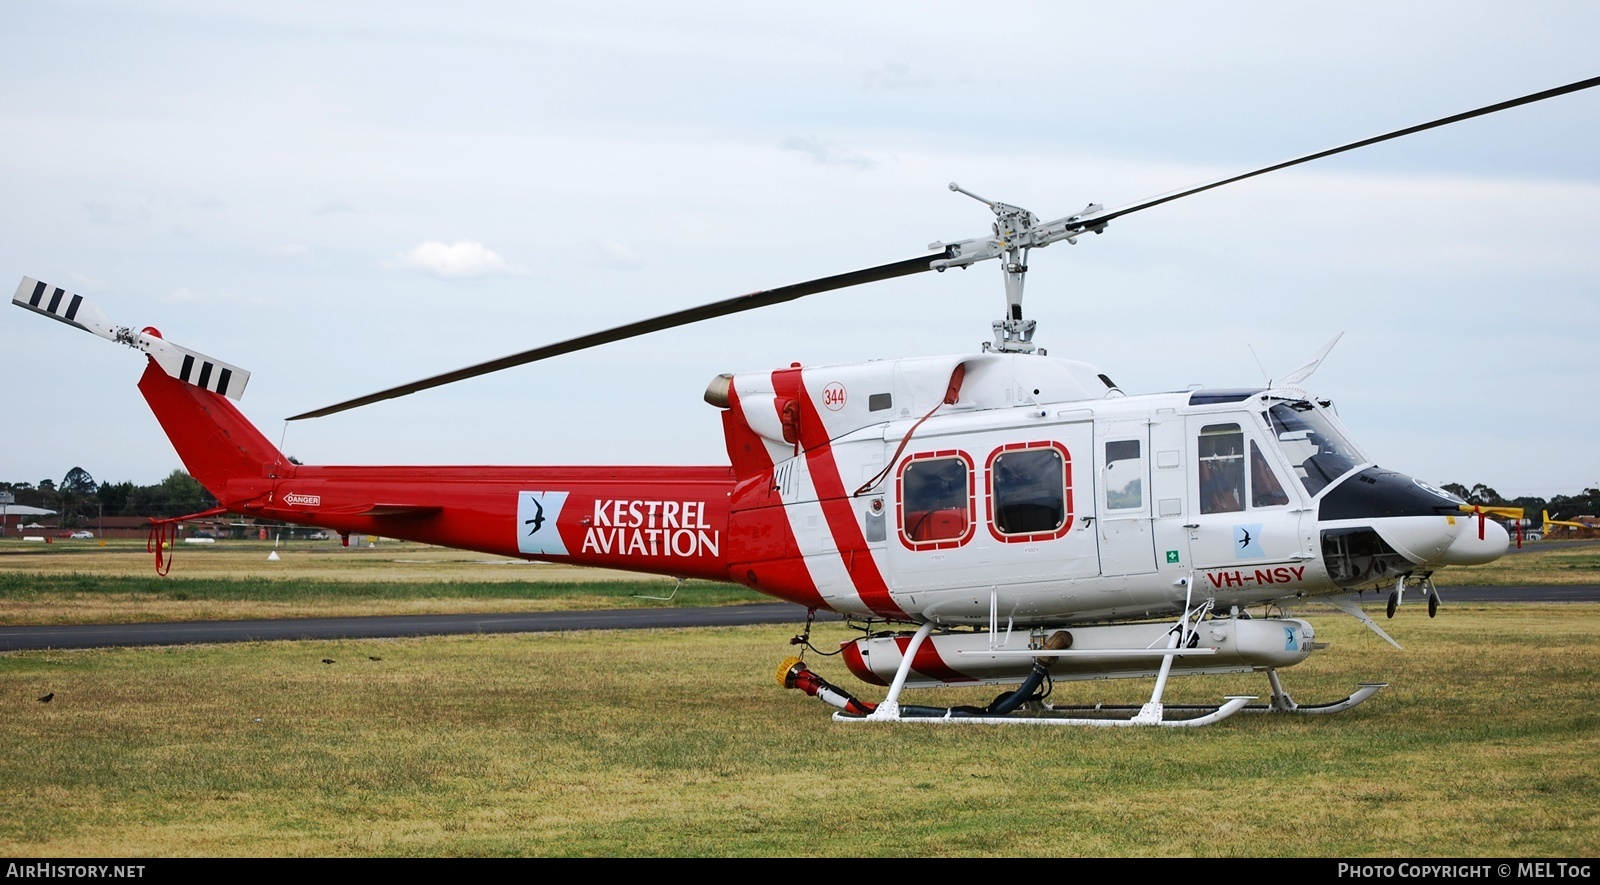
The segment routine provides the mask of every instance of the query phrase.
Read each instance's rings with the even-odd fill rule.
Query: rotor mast
[[[1105,208],[1099,204],[1091,204],[1075,215],[1041,224],[1036,215],[1025,208],[986,199],[951,182],[948,189],[984,203],[996,214],[991,236],[948,243],[936,242],[929,249],[947,249],[953,257],[934,260],[930,267],[941,272],[951,267],[965,267],[983,260],[1000,258],[1005,282],[1006,309],[1003,318],[992,323],[994,341],[983,343],[983,350],[1007,353],[1046,353],[1032,342],[1037,321],[1023,318],[1022,304],[1028,257],[1032,248],[1043,247],[1060,240],[1075,244],[1078,236],[1087,230],[1099,234],[1105,229],[1106,222],[1095,223],[1093,216]]]

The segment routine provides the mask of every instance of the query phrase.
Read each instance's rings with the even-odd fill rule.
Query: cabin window
[[[991,531],[997,539],[1008,542],[1042,541],[1060,537],[1070,529],[1072,520],[1070,466],[1070,457],[1064,447],[1055,442],[1032,442],[1003,446],[991,455],[987,467],[989,490],[989,519]]]
[[[973,531],[975,515],[973,464],[969,456],[959,450],[914,454],[902,464],[897,481],[899,529],[902,544],[911,549],[941,549],[966,543]]]
[[[1264,458],[1256,443],[1253,439],[1250,443],[1250,472],[1251,504],[1253,508],[1280,506],[1288,503],[1288,497],[1270,465]]]
[[[1106,505],[1108,510],[1136,510],[1143,508],[1142,481],[1145,472],[1140,440],[1120,440],[1106,443],[1104,484],[1106,491]]]
[[[1202,426],[1198,442],[1200,509],[1201,514],[1236,512],[1245,510],[1245,462],[1243,433],[1238,423]]]

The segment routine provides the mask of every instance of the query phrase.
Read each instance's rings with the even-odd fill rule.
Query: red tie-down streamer
[[[1480,541],[1485,539],[1485,523],[1487,516],[1490,512],[1514,518],[1516,528],[1517,548],[1521,550],[1523,543],[1523,529],[1522,510],[1518,508],[1491,508],[1487,511],[1480,505],[1473,505],[1472,511],[1478,522],[1478,533]]]

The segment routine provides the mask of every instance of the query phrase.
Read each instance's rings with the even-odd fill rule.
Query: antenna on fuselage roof
[[[1250,351],[1265,381],[1266,387],[1271,388],[1272,384],[1272,380],[1265,369],[1258,355],[1254,350],[1253,346],[1247,343],[1247,347]]]

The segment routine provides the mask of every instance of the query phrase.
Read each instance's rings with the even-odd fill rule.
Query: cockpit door
[[[1262,450],[1257,426],[1247,414],[1212,413],[1188,418],[1191,463],[1196,466],[1190,477],[1190,499],[1195,504],[1186,526],[1190,531],[1190,554],[1197,568],[1235,567],[1240,580],[1256,581],[1257,566],[1303,560],[1296,498],[1288,494],[1278,469]],[[1279,573],[1268,569],[1261,580],[1266,581]]]

